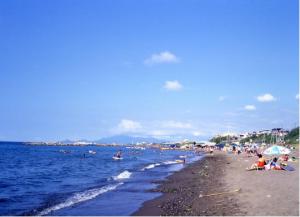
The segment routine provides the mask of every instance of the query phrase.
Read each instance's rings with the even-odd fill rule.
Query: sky
[[[72,0],[13,0],[0,2],[0,140],[25,141],[52,141],[68,139],[86,139],[93,140],[108,136],[123,134],[137,136],[152,136],[158,138],[208,138],[216,134],[226,132],[242,132],[280,127],[291,129],[299,124],[299,36],[298,1],[294,0],[150,0],[88,0],[84,1]]]

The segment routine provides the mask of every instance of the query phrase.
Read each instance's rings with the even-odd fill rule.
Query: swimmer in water
[[[120,149],[114,156],[114,157],[121,158],[122,153]]]

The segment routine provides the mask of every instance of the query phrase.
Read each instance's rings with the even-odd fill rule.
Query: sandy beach
[[[192,215],[196,216],[203,215],[248,215],[264,216],[269,215],[285,216],[283,215],[295,216],[299,215],[299,162],[289,162],[289,164],[295,168],[295,171],[247,171],[244,169],[256,161],[257,157],[249,157],[245,154],[237,155],[216,151],[213,155],[207,155],[204,160],[195,163],[188,166],[182,170],[173,174],[165,181],[163,181],[155,191],[164,193],[161,196],[153,200],[145,202],[141,208],[132,215],[146,216],[173,215],[187,216]],[[292,156],[300,156],[296,152]]]

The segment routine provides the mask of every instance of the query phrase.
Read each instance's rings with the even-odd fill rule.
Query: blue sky
[[[48,0],[42,1],[0,1],[0,71],[1,75],[0,140],[35,140],[96,139],[106,136],[125,134],[166,138],[207,138],[215,134],[227,131],[240,132],[276,127],[292,128],[298,124],[299,99],[295,96],[299,93],[298,52],[298,0],[189,0],[185,1],[155,0],[151,1],[135,0],[103,1]]]

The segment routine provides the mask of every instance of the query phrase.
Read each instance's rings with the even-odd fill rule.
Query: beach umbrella
[[[226,145],[222,143],[215,145],[220,148],[222,148]]]
[[[276,145],[272,146],[266,149],[263,153],[263,154],[270,155],[277,155],[288,154],[290,153],[290,149],[286,148],[282,146],[281,146]]]

